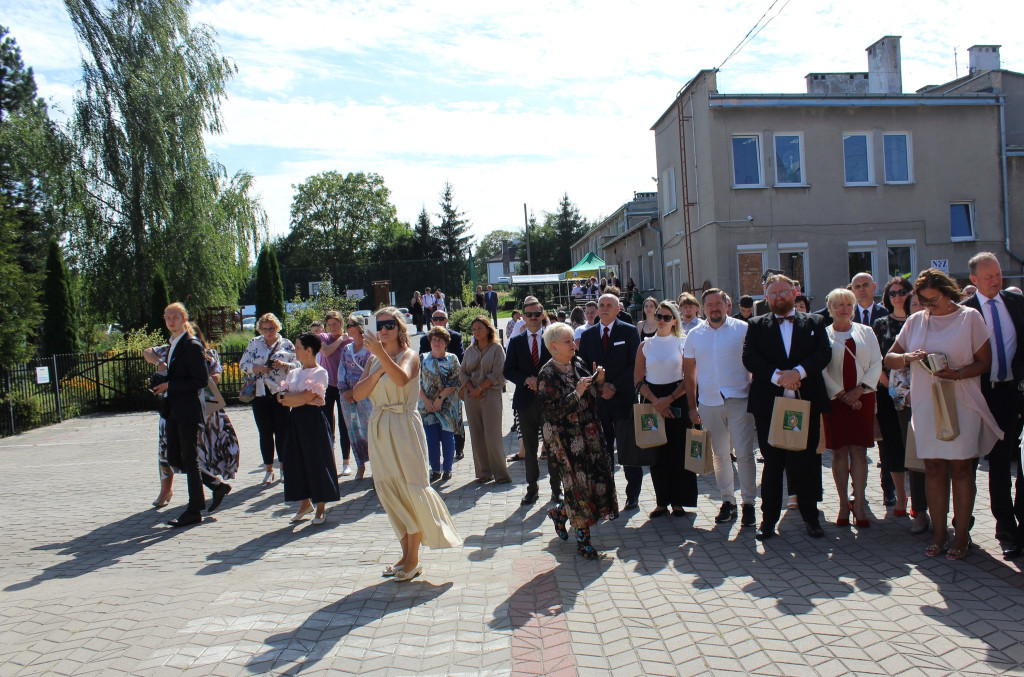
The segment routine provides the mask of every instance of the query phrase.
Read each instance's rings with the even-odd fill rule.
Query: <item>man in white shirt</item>
[[[704,424],[710,434],[715,457],[716,479],[723,503],[716,522],[722,523],[737,519],[731,451],[734,447],[739,471],[742,502],[742,526],[754,526],[756,522],[757,483],[754,450],[757,443],[754,418],[747,410],[748,398],[751,376],[742,363],[743,345],[748,326],[745,321],[729,317],[726,293],[713,287],[702,294],[702,302],[707,321],[701,323],[687,334],[684,347],[683,368],[690,419],[694,425]]]
[[[598,304],[594,301],[588,301],[585,306],[585,311],[586,323],[578,327],[574,331],[574,339],[578,348],[581,335],[587,329],[593,326],[597,320],[598,314]]]
[[[583,290],[580,285],[579,281],[575,281],[570,293],[573,296],[583,296]]]
[[[430,289],[432,288],[426,287],[422,296],[422,303],[425,315],[428,319],[435,308],[435,298]]]

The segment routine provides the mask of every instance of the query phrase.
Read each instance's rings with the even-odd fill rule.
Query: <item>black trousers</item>
[[[339,389],[335,386],[328,386],[325,393],[325,404],[322,408],[329,424],[332,446],[333,450],[337,431],[338,441],[341,448],[344,462],[348,463],[351,456],[351,444],[348,434],[346,420],[341,405],[341,398]]]
[[[258,396],[252,401],[254,418],[258,431],[262,458],[265,465],[273,464],[276,447],[279,460],[285,447],[285,438],[287,434],[287,423],[288,409],[278,402],[273,395]]]
[[[186,511],[190,513],[201,514],[206,505],[203,487],[204,481],[199,465],[197,446],[197,440],[199,429],[199,421],[184,423],[176,419],[167,419],[166,424],[168,461],[174,466],[183,468],[186,474],[189,499]]]
[[[1004,438],[996,443],[987,457],[989,468],[989,486],[992,514],[996,521],[996,528],[1014,533],[1024,530],[1024,490],[1019,466],[1015,497],[1011,494],[1013,480],[1011,476],[1011,463],[1019,455],[1019,418],[1021,394],[1013,381],[983,385],[983,393],[992,414],[1004,434]]]
[[[540,473],[538,453],[540,431],[542,422],[540,399],[535,397],[528,407],[518,410],[519,425],[525,453],[525,468],[528,490],[536,490]],[[561,478],[555,466],[548,460],[548,467],[549,479],[552,495],[562,495]]]
[[[796,493],[800,512],[804,521],[818,523],[819,517],[817,504],[821,483],[821,463],[816,452],[820,430],[820,413],[812,406],[810,420],[804,423],[809,426],[808,447],[798,452],[775,448],[768,443],[771,415],[754,417],[761,452],[765,459],[761,478],[762,518],[765,525],[774,526],[780,518],[782,505],[782,480],[788,469],[792,467],[795,486],[791,483],[788,491]]]
[[[602,427],[608,452],[611,457],[612,467],[614,467],[615,431],[617,425],[633,425],[632,417],[627,419],[621,415],[616,415],[612,406],[605,401],[599,401],[598,406],[598,417]],[[623,471],[627,482],[625,490],[626,502],[637,501],[642,489],[643,471],[643,466],[623,465]]]
[[[673,402],[672,406],[678,408],[682,413],[682,418],[665,419],[667,443],[657,448],[657,461],[649,470],[655,494],[656,502],[659,507],[676,506],[696,506],[698,495],[697,476],[684,468],[684,446],[687,429],[691,427],[688,415],[687,397],[684,395]],[[653,394],[658,397],[670,395],[676,388],[679,383],[648,384]]]

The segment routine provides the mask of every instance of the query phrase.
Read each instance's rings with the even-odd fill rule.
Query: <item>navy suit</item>
[[[186,473],[189,498],[186,513],[200,515],[205,506],[202,475],[200,471],[196,446],[199,427],[204,418],[204,406],[200,392],[207,384],[209,377],[202,344],[193,336],[186,333],[180,338],[169,356],[167,390],[161,414],[166,420],[168,462],[172,465],[184,469]]]
[[[1021,395],[1018,386],[1024,375],[1024,296],[1003,290],[998,293],[1009,314],[1017,340],[1017,347],[1014,355],[1006,355],[1008,380],[995,383],[991,383],[991,371],[981,375],[982,391],[991,412],[1004,433],[1004,438],[996,443],[988,455],[991,511],[996,521],[997,532],[1012,534],[1015,545],[1024,545],[1024,472],[1018,463],[1018,471],[1015,498],[1011,496],[1012,482],[1010,467],[1012,460],[1019,457]],[[975,294],[962,304],[982,312],[979,295]],[[991,348],[993,369],[997,366],[997,348],[994,335]],[[994,329],[989,323],[990,332]]]
[[[869,327],[873,325],[875,320],[889,315],[889,311],[882,304],[874,303],[871,307],[868,321],[864,323],[863,316],[863,309],[859,304],[855,304],[854,310],[853,321],[858,323],[865,324]]]
[[[542,420],[540,401],[533,390],[526,386],[526,379],[537,376],[540,368],[550,360],[551,356],[539,334],[537,338],[539,359],[535,366],[532,356],[531,333],[527,330],[509,340],[503,371],[504,378],[516,385],[512,403],[513,409],[517,412],[525,453],[526,476],[528,493],[536,493],[539,476],[538,441]],[[550,484],[553,496],[561,495],[561,479],[556,471],[556,467],[549,462],[548,467]]]
[[[578,352],[588,369],[592,369],[595,363],[605,369],[605,382],[614,386],[615,394],[611,399],[597,398],[598,416],[601,422],[609,454],[613,453],[615,437],[615,425],[633,425],[632,408],[636,398],[633,376],[636,355],[640,342],[639,333],[634,325],[616,319],[611,326],[606,349],[603,344],[604,327],[600,322],[582,332]],[[638,500],[643,474],[641,466],[623,466],[627,481],[626,492],[627,503]]]
[[[490,315],[493,323],[496,326],[498,322],[497,314],[498,298],[498,294],[492,290],[484,293],[485,307],[487,311]]]

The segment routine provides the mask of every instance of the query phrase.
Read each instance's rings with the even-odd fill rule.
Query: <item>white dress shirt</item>
[[[1001,337],[995,337],[993,321],[991,314],[992,309],[988,303],[990,299],[977,290],[976,295],[980,305],[982,314],[989,329],[992,343],[991,349],[992,357],[992,363],[990,375],[991,382],[998,382],[998,365],[997,348],[994,341],[1000,341],[1004,347],[1006,376],[1005,381],[1013,381],[1012,363],[1017,347],[1017,338],[1012,319],[1001,296],[997,293],[994,298],[1000,322]]]
[[[871,327],[872,321],[872,316],[871,316],[874,305],[874,303],[866,308],[857,304],[857,311],[860,322]]]
[[[795,321],[791,322],[783,322],[777,325],[780,331],[787,356],[790,354],[791,348],[793,329]],[[773,384],[778,385],[782,371],[777,369],[774,373],[771,380]],[[794,368],[800,373],[801,379],[806,378],[806,372],[800,364]],[[795,317],[796,310],[792,308],[786,317]],[[796,397],[792,391],[786,390],[784,394],[788,397]],[[783,317],[773,313],[773,318]]]
[[[189,333],[186,331],[184,331],[176,337],[171,337],[169,341],[170,346],[167,355],[166,364],[169,366],[173,354],[176,347],[180,341],[182,337]]]
[[[725,398],[747,398],[752,375],[742,365],[742,349],[748,326],[746,322],[728,316],[717,330],[705,321],[686,335],[683,358],[695,359],[699,405],[716,406],[725,404]]]

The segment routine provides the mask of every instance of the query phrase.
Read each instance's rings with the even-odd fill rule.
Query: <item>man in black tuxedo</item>
[[[202,477],[198,461],[197,438],[200,426],[204,418],[204,406],[201,393],[209,378],[202,343],[186,330],[187,317],[184,307],[179,303],[168,305],[164,312],[165,323],[171,334],[169,351],[167,357],[167,382],[154,386],[153,391],[158,394],[166,394],[161,413],[166,422],[167,450],[168,460],[172,466],[183,468],[186,472],[189,501],[185,511],[178,518],[168,521],[172,527],[181,527],[202,522],[202,511],[206,506]],[[221,491],[226,494],[231,488],[224,485],[227,489]]]
[[[539,463],[538,459],[539,435],[542,422],[541,403],[536,396],[537,378],[540,369],[551,357],[542,339],[544,308],[537,298],[528,295],[523,304],[524,331],[509,341],[503,372],[504,378],[516,385],[512,403],[513,409],[517,412],[525,455],[527,490],[520,505],[530,505],[537,501],[538,495]],[[561,500],[561,479],[550,461],[548,466],[552,500],[555,504]]]
[[[445,310],[434,309],[429,316],[430,326],[437,326],[446,328],[450,335],[450,340],[446,351],[453,354],[459,359],[460,365],[464,360],[464,348],[461,334],[448,326],[448,316]],[[461,417],[455,435],[456,452],[455,461],[464,459],[465,435],[464,425]],[[419,351],[420,356],[431,351],[429,337],[425,334],[420,338]]]
[[[750,320],[743,347],[742,362],[752,376],[747,409],[754,416],[761,452],[765,460],[761,480],[762,522],[756,533],[757,540],[765,540],[775,535],[775,526],[781,514],[782,500],[782,479],[788,465],[793,467],[800,513],[810,537],[824,536],[819,520],[817,502],[821,471],[816,452],[819,439],[821,413],[830,409],[830,402],[821,373],[831,359],[832,352],[822,317],[794,311],[795,285],[788,277],[776,275],[767,279],[766,294],[772,312]],[[775,398],[779,396],[795,396],[797,390],[801,399],[810,400],[810,420],[803,423],[808,433],[807,448],[797,451],[788,451],[771,446],[768,441]]]
[[[968,264],[972,283],[977,287],[977,292],[962,304],[982,312],[991,335],[992,366],[990,373],[981,375],[982,391],[990,410],[1005,435],[988,454],[991,511],[996,521],[996,536],[1002,542],[1005,559],[1014,559],[1024,554],[1024,475],[1018,462],[1015,501],[1012,495],[1011,461],[1019,457],[1019,415],[1021,411],[1021,395],[1018,384],[1024,377],[1024,350],[1019,343],[1024,337],[1024,295],[1002,290],[1003,281],[999,261],[993,253],[983,252],[971,258]]]
[[[615,426],[620,425],[633,425],[632,407],[635,400],[635,392],[633,378],[635,358],[640,341],[636,326],[616,318],[620,308],[620,300],[615,294],[603,294],[598,301],[598,323],[582,332],[578,350],[579,357],[591,368],[595,364],[605,369],[605,382],[598,403],[598,415],[602,425],[608,451],[613,454],[615,438]],[[643,471],[641,466],[623,466],[627,481],[625,510],[638,509],[638,500],[642,483]]]

